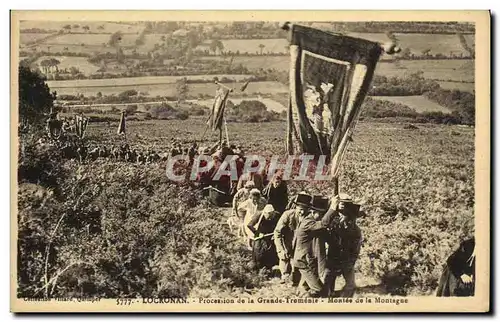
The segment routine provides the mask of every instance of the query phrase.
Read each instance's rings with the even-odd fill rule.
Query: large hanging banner
[[[308,154],[316,156],[325,155],[327,164],[331,164],[331,175],[336,178],[341,158],[346,146],[361,112],[362,105],[367,93],[378,61],[383,50],[379,43],[361,39],[331,33],[299,25],[291,25],[291,32],[290,53],[291,57],[290,72],[290,98],[288,116],[288,127],[287,148],[289,154]]]
[[[229,91],[221,86],[219,86],[216,92],[212,108],[211,113],[207,122],[207,123],[213,131],[217,130],[221,130],[222,126],[223,118],[228,96],[229,95]]]
[[[125,116],[126,112],[122,110],[119,125],[117,130],[117,134],[126,134],[126,118]]]

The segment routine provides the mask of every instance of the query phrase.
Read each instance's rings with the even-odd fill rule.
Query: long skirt
[[[466,286],[460,279],[454,276],[448,266],[446,265],[441,276],[438,287],[436,295],[438,297],[463,297],[474,296],[474,279],[470,286]]]
[[[253,257],[254,262],[256,266],[256,269],[261,269],[265,267],[269,269],[273,269],[273,266],[278,265],[279,261],[277,255],[275,245],[272,239],[272,235],[267,237],[252,241]]]

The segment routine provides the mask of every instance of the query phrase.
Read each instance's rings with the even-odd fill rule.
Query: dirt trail
[[[279,278],[272,278],[264,284],[262,288],[250,291],[252,297],[258,297],[269,298],[278,297],[298,297],[303,292],[290,284],[281,284]],[[362,276],[358,273],[356,277],[356,282],[357,288],[353,298],[362,297],[373,297],[386,296],[390,295],[382,284],[378,281],[374,279]],[[338,277],[335,289],[337,291],[341,290],[344,285],[344,280],[340,277]]]
[[[289,283],[282,284],[279,277],[270,277],[263,285],[263,287],[246,291],[247,295],[256,298],[260,297],[269,299],[279,297],[277,298],[296,297],[301,296],[304,292],[303,290],[293,286]],[[371,297],[388,296],[390,295],[385,286],[377,279],[361,275],[360,273],[357,273],[355,279],[357,288],[353,298],[362,297]],[[341,290],[345,284],[343,277],[338,277],[337,279],[335,288],[336,292]],[[231,209],[224,209],[224,222],[226,222],[231,213]],[[233,237],[237,238],[236,235]]]

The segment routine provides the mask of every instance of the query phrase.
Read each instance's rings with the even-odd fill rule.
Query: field
[[[472,60],[404,60],[396,62],[392,62],[382,61],[377,64],[376,74],[391,77],[401,77],[407,74],[414,73],[420,71],[424,72],[424,77],[429,79],[444,80],[451,80],[469,82],[474,82],[474,65]],[[233,65],[241,64],[252,71],[257,70],[262,68],[267,69],[273,68],[282,71],[288,71],[290,67],[290,60],[288,56],[255,56],[251,57],[234,57]],[[219,60],[224,58],[210,56],[203,59],[214,59]]]
[[[126,33],[140,33],[144,28],[144,26],[131,24],[126,22],[122,23],[114,22],[81,21],[42,21],[31,20],[27,21],[21,21],[20,26],[20,30],[26,29],[30,29],[35,28],[58,31],[68,24],[72,26],[72,30],[80,32],[83,32],[82,26],[89,26],[89,32],[98,33],[113,33],[119,31]],[[75,25],[78,25],[78,28],[74,28]],[[78,38],[79,35],[76,35],[75,38]],[[101,25],[104,29],[100,29]]]
[[[57,59],[60,63],[58,66],[59,69],[68,69],[68,70],[72,67],[78,68],[81,72],[87,75],[93,74],[97,71],[99,67],[88,62],[87,57],[78,57],[56,56],[42,56],[34,63],[39,66],[41,61],[52,58]]]
[[[111,35],[107,34],[80,34],[76,35],[72,34],[64,34],[48,40],[43,44],[50,45],[81,45],[81,44],[93,46],[103,46],[107,44],[110,39]],[[120,42],[121,46],[134,46],[138,35],[132,34],[134,35],[124,34]]]
[[[401,48],[409,48],[412,53],[416,55],[422,55],[422,51],[430,49],[430,54],[457,55],[463,54],[464,56],[469,54],[462,46],[457,35],[446,35],[442,34],[438,35],[432,34],[397,34],[396,32],[395,37],[399,40]],[[470,47],[474,42],[474,36],[469,34],[466,39]]]
[[[230,51],[233,53],[239,52],[241,54],[257,54],[261,52],[259,45],[264,45],[262,52],[265,54],[270,53],[276,54],[277,53],[287,53],[289,44],[286,39],[226,39],[222,41],[224,47],[224,51]],[[210,42],[205,42],[204,44],[200,45],[195,49],[199,50],[204,50],[209,48]]]
[[[240,64],[252,71],[262,69],[276,69],[282,71],[288,71],[290,66],[290,60],[289,56],[253,56],[249,57],[241,56],[235,56],[233,61],[233,65],[237,65]],[[219,56],[207,56],[202,59],[223,60],[228,60],[228,58],[224,58]]]
[[[277,101],[269,98],[264,98],[256,96],[256,97],[234,98],[230,98],[229,101],[236,105],[240,104],[243,100],[256,100],[261,102],[266,105],[267,109],[267,110],[272,111],[279,113],[286,110],[286,108],[284,105]],[[214,100],[212,99],[208,99],[206,100],[197,100],[193,102],[196,103],[196,104],[211,108],[213,104]]]
[[[38,33],[21,33],[20,36],[20,44],[27,44],[37,40],[41,39],[50,35],[52,34]]]
[[[441,87],[445,89],[452,90],[456,89],[462,91],[464,91],[472,93],[475,91],[475,83],[469,83],[449,82],[441,81],[439,82],[438,82]]]
[[[450,110],[422,96],[371,96],[371,98],[379,100],[392,101],[390,102],[399,103],[405,105],[413,109],[418,113],[429,112],[437,112],[450,113]]]
[[[417,60],[413,61],[400,61],[396,63],[384,62],[378,63],[375,73],[379,75],[390,77],[401,77],[407,74],[422,71],[425,78],[445,81],[449,80],[469,82],[474,82],[474,65],[472,60]]]
[[[69,95],[83,94],[86,96],[94,96],[99,92],[106,95],[118,94],[126,90],[133,89],[145,93],[151,96],[168,96],[172,97],[177,95],[176,84],[171,82],[144,84],[134,82],[134,78],[124,78],[120,79],[111,79],[101,83],[97,82],[89,86],[89,82],[99,80],[64,81],[60,82],[73,82],[70,88],[67,83],[63,83],[62,87],[59,87],[57,81],[48,82],[51,90],[56,90],[58,94]],[[245,90],[246,95],[259,94],[264,94],[287,93],[288,89],[285,85],[275,82],[251,82]],[[214,96],[217,86],[213,83],[196,83],[194,84],[188,84],[188,96],[209,95]],[[237,88],[241,87],[242,83],[227,83],[226,86]],[[86,82],[85,85],[79,85],[79,82]],[[115,81],[120,84],[112,84]],[[211,78],[215,75],[210,75]]]
[[[49,81],[47,82],[50,87],[59,88],[84,87],[101,87],[116,86],[139,85],[165,84],[174,83],[179,79],[184,77],[178,76],[148,76],[146,77],[123,78],[109,79],[93,79],[75,80],[53,81]],[[248,79],[251,75],[214,74],[216,75],[190,75],[185,77],[189,80],[206,80],[211,81],[216,77],[220,79],[224,77],[241,81]]]
[[[35,46],[31,46],[28,48],[22,48],[20,49],[28,52],[32,52],[35,48],[36,51],[40,51],[58,53],[63,53],[67,52],[76,53],[81,53],[91,55],[98,53],[116,53],[116,50],[112,47],[100,45],[92,45],[86,44],[88,45],[74,44],[70,45],[60,44],[59,45],[53,44],[48,45],[43,43],[44,44],[39,44]]]

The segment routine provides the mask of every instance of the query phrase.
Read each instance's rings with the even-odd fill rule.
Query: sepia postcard
[[[490,312],[490,11],[329,11],[11,11],[11,312],[474,312]]]

